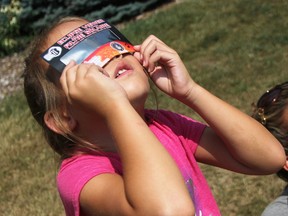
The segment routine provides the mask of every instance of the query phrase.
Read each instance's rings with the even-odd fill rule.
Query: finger
[[[95,64],[91,64],[89,65],[91,66],[87,67],[86,71],[87,70],[86,76],[99,76],[97,75],[101,74],[105,76],[110,78],[110,76],[107,71],[103,68]]]
[[[134,47],[135,53],[134,51],[133,55],[142,65],[143,61],[143,57],[141,53],[141,45],[135,45]]]
[[[141,47],[141,45],[135,45],[133,46],[135,51],[138,52],[140,51]]]
[[[143,48],[144,50],[146,46],[153,41],[156,42],[158,42],[164,44],[164,42],[160,40],[160,39],[153,35],[149,35],[143,42],[141,45],[140,50],[142,54],[143,50]]]
[[[174,57],[172,55],[176,52],[173,50],[165,44],[159,43],[151,42],[146,48],[143,55],[145,63],[143,61],[143,66],[147,68],[149,72],[153,71],[155,67],[157,67],[159,62],[161,64],[166,64],[165,59],[168,61],[169,61],[169,57],[172,58]]]
[[[76,83],[78,81],[82,81],[84,77],[85,78],[86,77],[89,70],[89,68],[93,66],[93,64],[89,64],[83,63],[84,64],[80,64],[78,67],[77,71],[75,75],[76,75],[75,79]]]
[[[147,37],[143,42],[140,47],[140,51],[142,63],[144,61],[144,57],[143,54],[145,51],[147,46],[154,41],[155,42],[163,43],[162,41],[153,35],[151,35]],[[136,48],[137,50],[137,47]]]
[[[76,62],[72,60],[72,61],[69,62],[68,65],[67,64],[62,72],[61,76],[64,74],[65,77],[66,75],[66,73],[68,70],[78,64]],[[61,77],[59,78],[61,79]]]
[[[67,97],[68,95],[68,83],[67,74],[69,70],[73,70],[71,69],[78,65],[75,63],[77,62],[71,61],[64,69],[61,75],[60,79],[60,83],[64,92]]]
[[[142,64],[142,62],[141,53],[139,52],[134,52],[133,56]]]
[[[104,75],[110,78],[110,76],[107,71],[103,68],[99,66],[97,66],[98,71]]]
[[[180,64],[178,63],[182,61],[176,51],[172,50],[174,49],[162,50],[159,49],[153,53],[150,57],[149,62],[149,69],[150,71],[154,71],[160,64],[161,67],[165,67],[167,69],[171,70],[171,69],[176,67],[177,69],[177,64]]]
[[[157,62],[153,62],[153,64],[151,64],[150,57],[155,52],[159,50],[169,52],[173,52],[173,50],[160,40],[157,38],[151,37],[149,43],[145,45],[145,46],[142,50],[143,62],[143,66],[152,69],[150,68],[154,66],[152,65],[156,63]]]

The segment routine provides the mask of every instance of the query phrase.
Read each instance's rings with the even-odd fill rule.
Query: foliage
[[[170,2],[172,0],[150,0],[146,1],[142,0],[134,1],[118,1],[96,0],[92,1],[88,0],[56,0],[58,1],[50,0],[46,1],[40,0],[4,0],[5,4],[1,5],[1,9],[0,18],[1,22],[0,31],[1,35],[0,56],[6,55],[13,52],[21,50],[29,38],[38,33],[48,25],[58,19],[65,16],[80,16],[92,20],[99,18],[104,18],[115,24],[121,22],[126,21],[146,11],[154,8],[164,3]]]
[[[20,0],[12,0],[10,4],[5,4],[1,5],[0,12],[0,57],[4,55],[6,55],[11,52],[17,51],[18,47],[17,36],[19,36],[20,31],[19,20],[19,16],[21,12],[21,9]]]

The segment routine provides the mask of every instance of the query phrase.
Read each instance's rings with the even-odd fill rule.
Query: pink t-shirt
[[[196,210],[196,216],[217,216],[221,215],[214,198],[206,181],[195,159],[194,154],[196,150],[202,134],[206,126],[203,124],[184,116],[167,111],[161,110],[156,111],[146,110],[146,116],[151,120],[149,124],[150,129],[160,141],[174,159],[178,166],[183,176]],[[122,168],[119,156],[114,153],[110,153],[105,156],[96,155],[81,155],[66,159],[62,163],[57,178],[57,186],[67,215],[80,215],[79,195],[84,185],[92,178],[100,174],[107,173],[116,173],[122,176]]]

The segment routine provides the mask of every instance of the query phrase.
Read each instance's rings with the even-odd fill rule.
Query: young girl
[[[210,190],[197,164],[199,162],[246,174],[270,174],[282,167],[285,160],[283,149],[277,140],[258,122],[213,95],[193,81],[178,54],[159,39],[151,35],[140,45],[134,47],[136,53],[117,56],[102,68],[93,64],[77,64],[72,61],[66,66],[62,73],[57,72],[46,63],[39,55],[69,32],[89,22],[79,18],[66,18],[55,24],[39,38],[26,61],[24,80],[25,93],[33,116],[43,128],[49,144],[61,156],[62,161],[57,178],[57,186],[67,215],[215,215],[221,215]],[[162,110],[146,110],[144,106],[149,90],[149,76],[160,90],[190,107],[202,116],[209,126],[203,124],[182,115]]]
[[[264,125],[279,141],[282,145],[285,151],[286,155],[286,162],[281,170],[277,171],[277,175],[288,184],[288,82],[284,82],[284,83],[277,85],[271,89],[265,92],[258,100],[257,105],[253,114],[253,117]],[[288,215],[288,202],[287,204],[288,196],[288,186],[286,186],[283,191],[281,195],[267,206],[261,216],[273,216],[275,215],[280,216],[284,216]]]

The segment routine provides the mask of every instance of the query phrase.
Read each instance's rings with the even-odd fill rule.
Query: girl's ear
[[[61,131],[61,127],[60,129],[59,124],[55,118],[55,117],[51,111],[49,111],[45,113],[44,117],[44,121],[47,127],[56,133],[61,134],[63,133],[63,128]],[[61,117],[61,124],[65,127],[70,131],[73,131],[76,127],[77,123],[75,119],[71,116],[67,115],[67,113],[63,113]]]
[[[287,171],[288,171],[288,156],[286,156],[286,161],[283,168]]]

